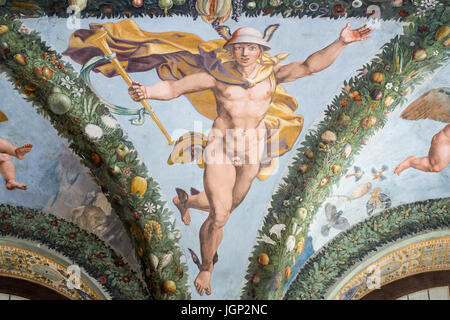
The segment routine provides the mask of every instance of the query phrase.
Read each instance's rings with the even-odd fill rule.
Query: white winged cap
[[[262,46],[264,50],[270,50],[271,48],[268,42],[271,38],[274,32],[279,26],[278,24],[276,25],[271,25],[265,29],[264,37],[260,31],[252,27],[243,27],[236,30],[231,37],[229,28],[225,26],[220,26],[216,27],[216,31],[227,41],[224,46],[224,49],[234,44],[241,43],[252,43],[257,44]]]

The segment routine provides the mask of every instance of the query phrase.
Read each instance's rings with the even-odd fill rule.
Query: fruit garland
[[[242,290],[241,299],[278,299],[282,298],[293,275],[291,271],[302,251],[310,224],[319,208],[327,197],[331,195],[333,186],[339,183],[340,179],[351,167],[354,157],[361,151],[369,137],[384,127],[387,120],[387,114],[407,101],[405,96],[419,86],[425,76],[431,75],[449,60],[450,54],[450,28],[443,23],[449,20],[450,9],[439,6],[433,11],[428,11],[424,16],[410,17],[411,23],[404,28],[404,35],[395,37],[381,48],[381,52],[370,62],[358,70],[358,75],[344,82],[341,93],[335,97],[325,111],[325,117],[315,128],[306,133],[305,140],[298,149],[288,174],[272,197],[271,203],[260,230],[256,244],[250,257],[246,277],[247,281]]]
[[[248,282],[243,291],[243,298],[282,297],[283,285],[291,276],[291,266],[302,250],[307,229],[318,206],[329,194],[330,188],[349,167],[354,155],[361,149],[367,138],[384,125],[385,113],[404,102],[404,95],[423,79],[419,72],[432,71],[448,58],[448,29],[439,21],[447,21],[448,13],[442,6],[436,5],[434,10],[428,10],[421,16],[399,13],[400,18],[414,23],[405,29],[407,36],[396,37],[384,49],[385,60],[381,59],[363,67],[359,78],[354,78],[345,83],[343,93],[333,101],[326,112],[326,118],[316,130],[307,135],[306,142],[300,149],[286,182],[274,196],[270,213],[265,219],[263,237],[276,225],[292,227],[292,234],[279,236],[277,248],[264,247],[264,241],[257,246],[254,252],[265,253],[269,259],[263,275],[254,276],[252,269],[256,260],[252,256],[246,280],[258,279],[257,283],[266,283],[258,289]],[[151,252],[146,242],[143,230],[158,216],[161,230],[170,243],[178,243],[179,233],[175,229],[174,224],[170,225],[168,211],[164,209],[154,180],[146,177],[146,170],[129,142],[106,109],[83,83],[79,82],[72,68],[58,70],[60,57],[49,51],[50,56],[55,58],[51,67],[67,76],[52,81],[58,85],[43,91],[36,83],[22,85],[21,80],[28,79],[29,74],[23,73],[11,77],[30,102],[39,100],[37,112],[50,119],[61,135],[70,140],[72,149],[82,156],[84,162],[88,166],[126,225],[130,225],[130,234],[137,253],[144,261],[143,267],[154,294],[158,298],[187,298],[185,286],[186,280],[183,276],[186,265],[179,263],[180,254],[175,254],[169,278],[174,279],[179,275],[180,281],[167,280],[167,275],[153,267]],[[82,104],[82,114],[71,115],[81,110],[72,107],[63,96],[70,94]],[[131,168],[148,183],[143,197],[139,197],[145,188],[141,183],[131,181]],[[329,157],[334,157],[330,172],[322,177],[317,160],[328,166]],[[159,258],[171,257],[173,252],[164,252],[164,246],[159,246],[153,240]],[[9,43],[1,42],[4,58],[11,59]],[[10,73],[27,60],[23,52],[24,58],[17,56],[16,66],[8,65]],[[417,47],[412,54],[406,44],[410,40],[409,35],[418,40],[412,47]],[[35,77],[50,77],[47,69],[46,76],[42,75],[45,67],[39,64]],[[279,264],[285,264],[281,271],[273,262],[272,251],[278,256]],[[380,82],[380,75],[374,75],[371,83],[365,76],[376,71],[384,75]],[[193,15],[194,2],[190,0],[188,12]],[[282,213],[287,213],[287,225],[280,220]],[[290,253],[286,256],[282,251],[285,244]],[[398,91],[407,81],[409,88]],[[47,96],[54,96],[54,100],[47,101]],[[323,140],[319,139],[327,131],[332,132],[325,135]],[[173,282],[177,287],[173,295]],[[128,194],[131,187],[135,193]],[[395,17],[386,14],[384,18]],[[52,80],[41,79],[44,83]],[[351,133],[346,131],[351,126]],[[115,138],[109,137],[114,132]],[[122,207],[123,202],[129,205]],[[385,90],[392,94],[386,95]],[[381,65],[384,69],[378,70]]]
[[[57,130],[58,135],[70,142],[70,147],[89,169],[127,230],[132,244],[141,264],[143,275],[154,299],[189,299],[190,295],[187,288],[186,263],[181,261],[182,253],[178,246],[180,235],[171,214],[161,199],[157,182],[149,174],[133,145],[127,138],[115,119],[101,101],[78,76],[71,65],[62,61],[62,56],[44,43],[37,32],[29,32],[21,28],[21,23],[3,15],[0,19],[0,55],[1,71],[6,74],[16,90],[24,94],[24,99],[34,106],[37,113],[45,117]],[[151,261],[151,254],[166,262],[155,268]]]
[[[450,230],[450,198],[442,198],[417,202],[399,206],[382,211],[342,232],[326,245],[316,252],[307,260],[291,284],[284,298],[288,300],[316,300],[325,298],[328,291],[335,286],[344,275],[370,256],[383,247],[416,235],[439,230]]]
[[[149,295],[139,277],[116,251],[93,234],[81,229],[77,225],[52,215],[32,209],[1,204],[0,209],[0,237],[14,237],[39,242],[68,258],[75,264],[81,267],[102,286],[104,291],[109,293],[112,299],[140,300],[147,299]]]
[[[436,0],[396,0],[385,2],[377,2],[365,0],[356,0],[339,2],[328,0],[183,0],[119,0],[99,1],[77,0],[58,1],[54,0],[18,1],[0,0],[0,14],[11,14],[17,17],[37,17],[45,15],[53,15],[66,18],[70,15],[79,14],[81,18],[93,17],[98,18],[126,18],[147,16],[151,17],[178,16],[192,16],[195,20],[199,14],[207,23],[225,23],[230,17],[237,22],[242,14],[249,17],[265,16],[300,17],[306,16],[311,17],[326,17],[335,19],[343,17],[367,17],[389,19],[406,20],[410,15],[422,16],[440,6],[444,6],[444,2]]]

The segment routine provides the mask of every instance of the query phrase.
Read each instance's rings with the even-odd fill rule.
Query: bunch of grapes
[[[232,0],[232,11],[233,9],[232,15],[232,19],[238,22],[240,16],[241,16],[243,8],[244,2],[244,0]]]

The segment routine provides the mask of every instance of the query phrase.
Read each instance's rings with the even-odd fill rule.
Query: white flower
[[[387,83],[386,85],[386,89],[388,89],[388,90],[392,88],[393,87],[392,83]]]
[[[398,92],[399,88],[397,86],[396,88],[395,86],[394,91]]]
[[[290,235],[287,240],[286,242],[286,246],[287,252],[292,251],[295,247],[295,237],[292,235]]]
[[[288,207],[290,203],[289,200],[285,200],[284,202],[283,200],[283,206]]]
[[[101,128],[96,125],[91,124],[87,124],[85,128],[85,132],[88,137],[94,140],[97,139],[101,138],[103,136],[103,132]]]
[[[71,77],[67,76],[63,78],[61,78],[61,85],[67,88],[67,89],[71,89],[71,86],[75,83],[69,78]]]
[[[416,45],[415,44],[412,40],[409,45],[412,47]]]
[[[436,56],[440,53],[438,52],[440,51],[436,50],[434,52],[433,50],[433,55]]]
[[[152,203],[146,203],[144,208],[147,213],[152,213],[156,212],[156,206]]]
[[[277,243],[274,241],[266,235],[264,235],[260,238],[261,240],[261,241],[265,242],[265,243],[273,245]]]
[[[269,234],[276,234],[276,235],[279,239],[281,236],[281,232],[287,227],[283,224],[277,224],[273,226],[272,227],[269,231]]]
[[[109,116],[105,115],[104,114],[101,118],[101,120],[106,127],[111,129],[116,128],[117,124],[117,121],[113,118]]]
[[[84,92],[82,88],[77,89],[79,90],[75,89],[72,89],[72,95],[76,98],[80,98],[83,92]]]

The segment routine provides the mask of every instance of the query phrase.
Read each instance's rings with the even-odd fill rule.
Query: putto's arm
[[[158,82],[150,86],[145,86],[137,82],[134,82],[128,91],[131,97],[135,101],[139,101],[144,99],[163,100],[170,100],[178,97],[184,94],[209,89],[215,86],[215,80],[212,76],[205,72],[200,72],[195,74],[187,76],[179,80],[169,80]]]
[[[304,61],[298,61],[285,65],[281,65],[275,69],[276,78],[279,83],[294,81],[302,77],[312,75],[325,69],[333,63],[342,51],[349,43],[365,40],[369,38],[368,35],[372,30],[371,28],[367,28],[364,26],[355,30],[350,30],[351,23],[347,23],[346,27],[342,30],[338,39],[323,49],[318,51],[311,55]]]

